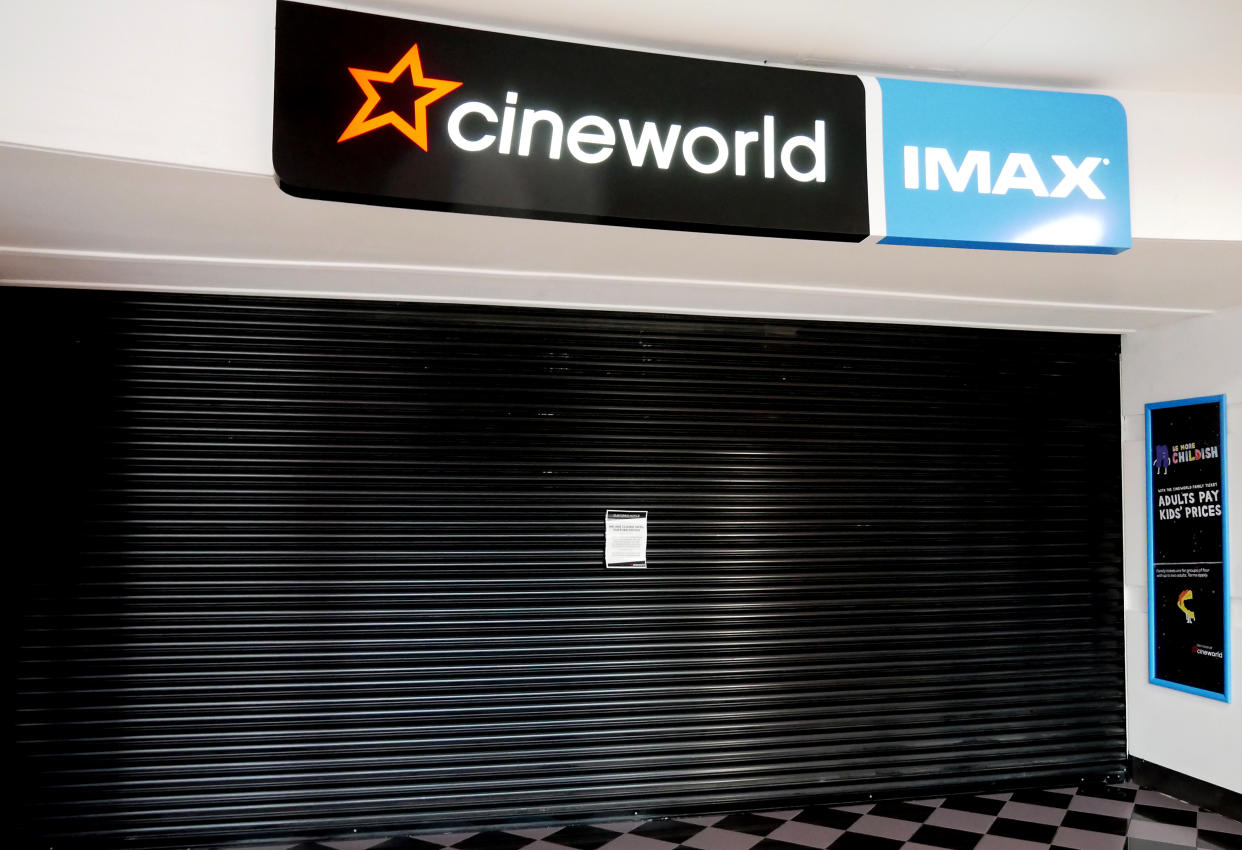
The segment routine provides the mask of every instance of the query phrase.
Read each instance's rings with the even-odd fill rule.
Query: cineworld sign
[[[1118,254],[1131,246],[1125,111],[1115,99],[1098,95],[995,88],[842,75],[629,51],[496,33],[278,0],[272,156],[281,188],[302,197],[449,211],[673,229],[859,242]]]

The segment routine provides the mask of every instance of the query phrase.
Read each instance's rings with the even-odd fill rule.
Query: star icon
[[[414,44],[392,69],[386,72],[349,68],[350,73],[366,95],[364,104],[338,139],[339,143],[387,125],[395,127],[423,150],[428,151],[426,115],[427,106],[461,86],[461,82],[429,78],[423,75],[418,46]],[[408,68],[414,86],[429,91],[414,101],[414,125],[410,123],[392,109],[377,116],[370,115],[382,99],[375,87],[374,82],[394,83]]]

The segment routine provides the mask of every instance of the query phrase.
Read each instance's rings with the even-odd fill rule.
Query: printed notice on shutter
[[[647,511],[607,510],[605,516],[605,563],[607,568],[621,568],[642,569],[647,567],[646,549],[647,541]]]

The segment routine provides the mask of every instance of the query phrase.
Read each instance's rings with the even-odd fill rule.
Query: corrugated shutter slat
[[[921,327],[563,312],[462,306],[8,289],[3,294],[18,378],[14,405],[23,507],[12,569],[20,574],[17,739],[29,828],[42,843],[177,846],[735,807],[1054,784],[1122,772],[1125,754],[1122,669],[1117,338]],[[603,512],[610,508],[650,511],[649,570],[603,569]]]

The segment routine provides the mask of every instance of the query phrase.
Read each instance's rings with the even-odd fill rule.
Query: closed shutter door
[[[175,846],[697,810],[1059,784],[1123,771],[1124,743],[1119,525],[1118,338],[983,330],[384,303],[10,289],[4,294],[19,379],[13,408],[23,510],[9,571],[20,576],[17,735],[27,826],[44,845]],[[604,569],[605,510],[649,511],[649,569]]]

